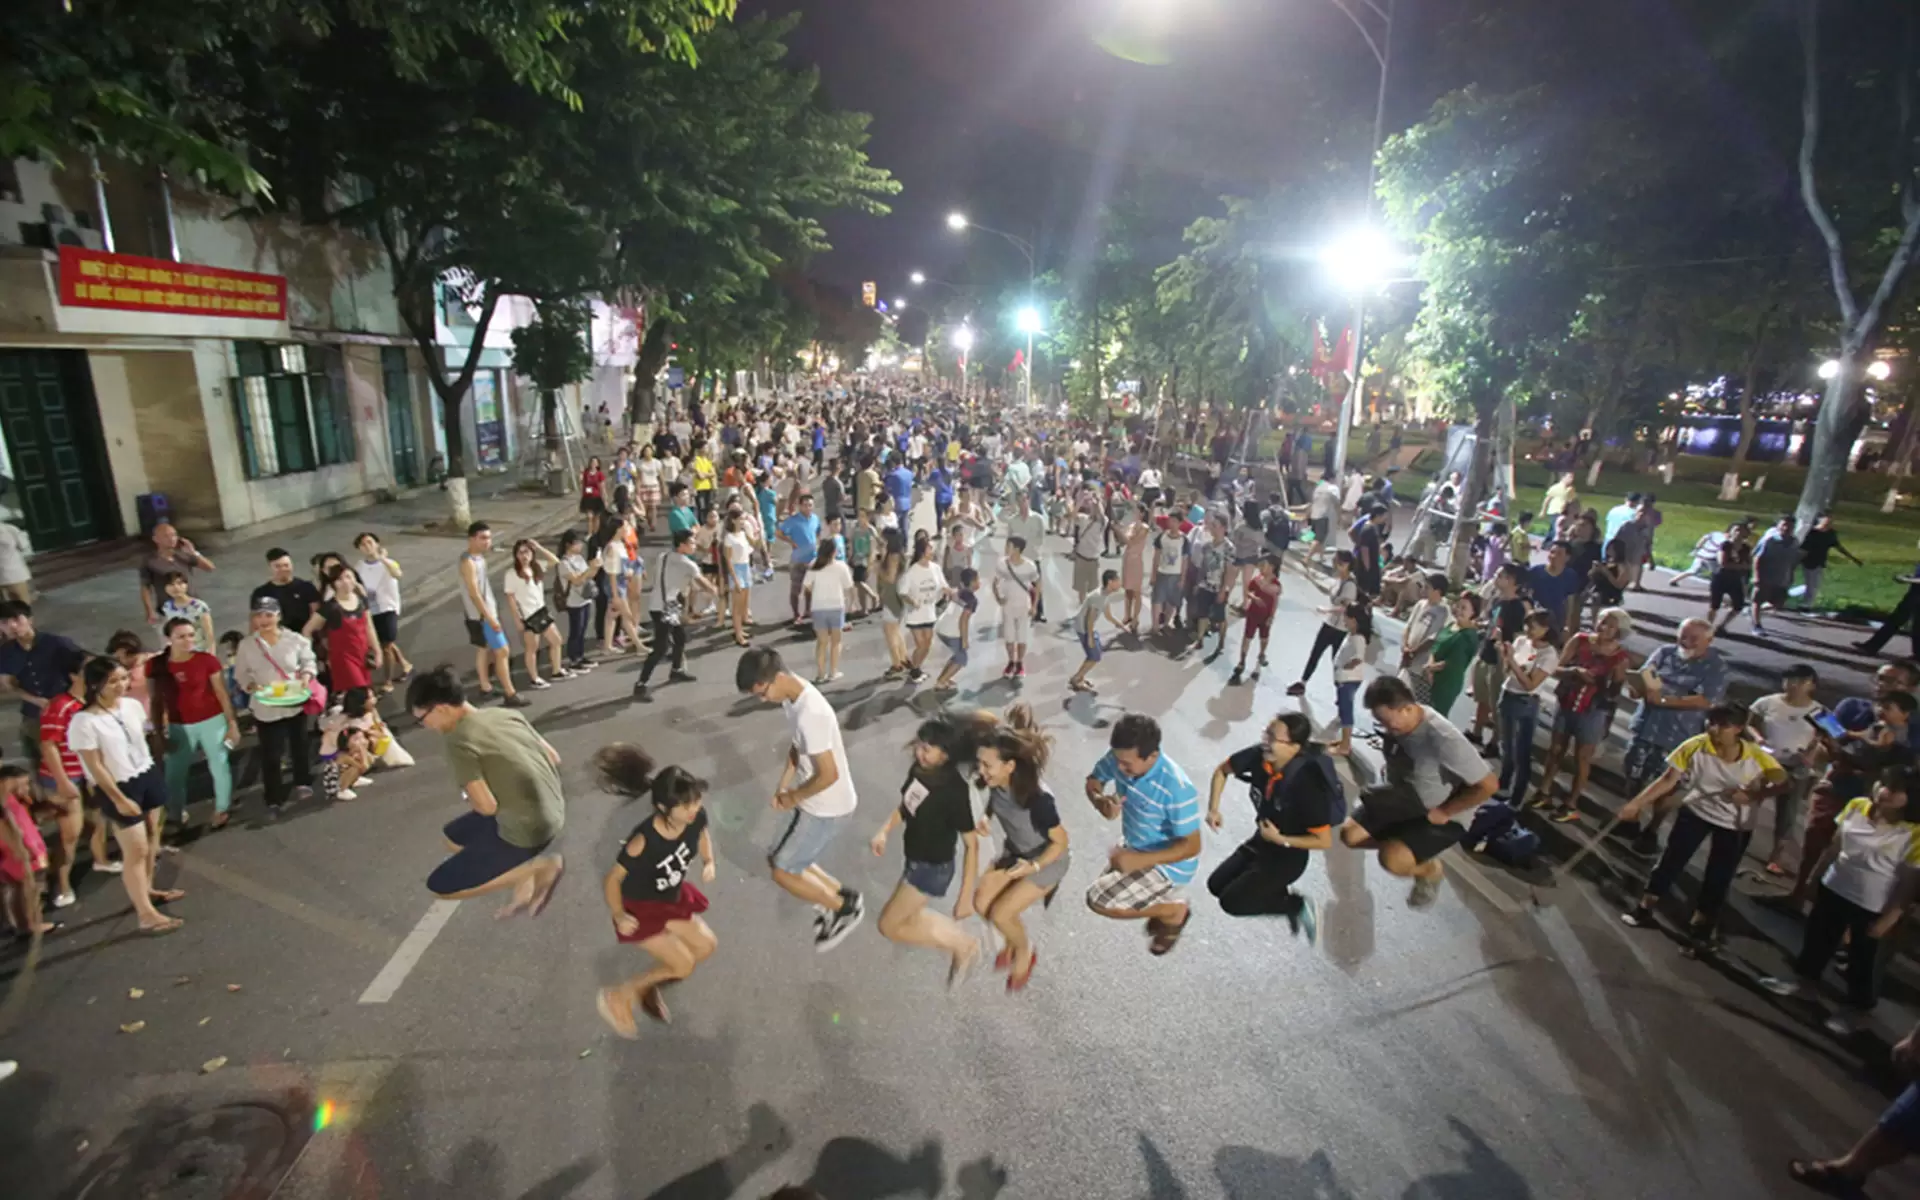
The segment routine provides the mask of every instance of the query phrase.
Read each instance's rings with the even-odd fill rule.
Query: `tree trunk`
[[[553,389],[541,389],[541,400],[544,467],[548,494],[558,496],[566,494],[569,482],[565,471],[561,465],[561,440],[557,412],[560,401],[558,392]]]
[[[1495,428],[1498,405],[1479,405],[1475,428],[1475,447],[1468,472],[1463,482],[1448,555],[1447,570],[1449,579],[1456,589],[1463,583],[1469,565],[1471,540],[1477,514],[1483,502],[1494,459]]]
[[[1869,417],[1860,370],[1864,357],[1861,346],[1848,343],[1838,355],[1839,370],[1828,382],[1816,421],[1809,468],[1796,511],[1796,521],[1800,530],[1809,529],[1820,514],[1831,509],[1841,479],[1846,472],[1851,451]]]
[[[656,419],[656,380],[669,352],[673,323],[663,318],[648,323],[636,360],[633,383],[628,396],[628,432],[630,437],[640,441],[650,436],[651,427]]]

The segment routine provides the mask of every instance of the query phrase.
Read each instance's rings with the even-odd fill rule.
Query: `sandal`
[[[1031,979],[1038,960],[1037,949],[1032,949],[1028,966],[1024,974],[1010,974],[1007,981],[1006,988],[1007,992],[1020,992],[1026,988]]]
[[[171,903],[185,898],[186,891],[178,889],[150,889],[150,896],[155,904]]]
[[[1184,930],[1191,921],[1192,915],[1190,910],[1187,916],[1178,927],[1160,924],[1156,930],[1151,921],[1149,927],[1152,934],[1149,950],[1153,956],[1165,956],[1176,946]]]
[[[143,935],[152,936],[163,936],[177,931],[184,923],[180,918],[169,918],[159,924],[152,926],[141,926],[140,931]]]
[[[1841,1197],[1865,1197],[1863,1184],[1844,1175],[1830,1163],[1793,1159],[1788,1162],[1788,1174],[1794,1181],[1823,1194]]]

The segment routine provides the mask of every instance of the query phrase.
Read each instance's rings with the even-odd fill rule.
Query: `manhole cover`
[[[264,1102],[221,1105],[202,1113],[131,1130],[109,1147],[69,1195],[75,1200],[247,1200],[268,1195],[292,1163],[306,1137],[305,1121]]]

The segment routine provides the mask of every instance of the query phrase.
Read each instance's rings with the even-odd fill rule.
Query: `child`
[[[235,661],[243,636],[239,630],[230,630],[221,634],[218,641],[219,655],[224,665],[225,680],[231,704],[237,714],[247,709],[250,703],[250,694],[239,686],[235,673]]]
[[[320,789],[326,801],[358,799],[353,787],[372,767],[371,732],[373,721],[369,714],[370,689],[356,686],[345,691],[338,706],[332,709],[320,722]]]
[[[933,686],[936,691],[952,690],[954,677],[968,663],[969,655],[971,620],[978,607],[977,594],[978,572],[971,567],[961,567],[956,575],[957,589],[936,623],[935,633],[950,651],[951,657]],[[956,535],[963,526],[956,520],[951,526]]]
[[[1525,615],[1521,636],[1498,644],[1503,674],[1498,707],[1498,743],[1501,766],[1500,789],[1496,796],[1518,807],[1530,782],[1531,757],[1539,712],[1539,692],[1545,682],[1553,677],[1559,665],[1558,650],[1552,641],[1553,617],[1546,609],[1534,609]]]
[[[1108,622],[1118,628],[1121,624],[1112,615],[1109,608],[1110,601],[1119,588],[1120,579],[1118,570],[1108,569],[1102,572],[1100,590],[1088,594],[1074,617],[1074,626],[1085,657],[1082,664],[1069,681],[1068,686],[1070,692],[1094,693],[1098,690],[1087,680],[1087,676],[1104,655],[1098,630],[1100,618],[1104,616]]]
[[[1229,685],[1239,685],[1243,680],[1248,651],[1255,637],[1259,638],[1260,650],[1254,675],[1258,679],[1259,667],[1267,666],[1267,651],[1272,621],[1282,589],[1279,575],[1280,559],[1275,555],[1268,555],[1260,561],[1258,573],[1247,579],[1244,588],[1246,621],[1239,660],[1229,679]]]
[[[1170,515],[1163,512],[1155,519],[1159,532],[1154,535],[1154,579],[1152,595],[1153,611],[1153,631],[1158,635],[1178,619],[1183,595],[1183,574],[1185,567],[1185,532],[1174,523]]]
[[[1328,597],[1329,603],[1316,610],[1322,615],[1323,623],[1318,631],[1300,679],[1288,688],[1287,695],[1300,696],[1305,694],[1307,682],[1313,674],[1322,655],[1339,647],[1348,633],[1344,615],[1348,607],[1359,599],[1357,582],[1352,578],[1354,559],[1351,551],[1339,550],[1333,555],[1333,582]]]
[[[1531,536],[1528,532],[1535,514],[1530,511],[1520,513],[1516,522],[1510,528],[1507,538],[1506,558],[1510,561],[1524,567],[1530,565],[1532,546]]]
[[[1808,758],[1817,737],[1812,718],[1825,709],[1813,697],[1819,681],[1814,667],[1797,662],[1782,672],[1781,691],[1758,698],[1749,709],[1749,723],[1788,775],[1788,785],[1776,804],[1773,825],[1773,847],[1765,867],[1770,875],[1791,877],[1799,864],[1797,842],[1799,821],[1816,774]]]
[[[1425,573],[1411,557],[1403,555],[1395,557],[1382,576],[1379,604],[1386,607],[1393,618],[1402,619],[1415,602],[1426,594]]]
[[[1377,659],[1378,642],[1375,636],[1370,610],[1363,602],[1347,604],[1344,614],[1346,634],[1334,657],[1334,676],[1337,710],[1340,726],[1340,739],[1328,752],[1343,756],[1350,754],[1352,729],[1355,722],[1355,699],[1365,678],[1368,666]]]
[[[183,572],[169,572],[165,577],[163,585],[165,596],[159,607],[160,624],[164,627],[168,621],[178,618],[187,620],[194,626],[194,649],[199,652],[209,652],[214,644],[214,634],[209,605],[190,595],[190,581]]]
[[[1511,532],[1505,522],[1495,521],[1490,526],[1487,542],[1480,559],[1480,577],[1484,579],[1491,578],[1508,559],[1511,540]]]
[[[29,811],[32,776],[27,769],[10,764],[0,767],[0,889],[9,923],[17,937],[55,932],[61,925],[42,919],[41,900],[43,887],[41,876],[48,866],[47,848]]]
[[[878,538],[872,522],[871,510],[861,510],[848,538],[848,560],[854,580],[856,605],[852,615],[865,616],[878,606],[878,595],[869,580]]]
[[[604,788],[627,798],[649,797],[653,811],[630,832],[602,886],[618,942],[638,945],[654,958],[656,966],[616,987],[599,990],[595,1004],[603,1020],[622,1038],[638,1037],[633,1011],[635,1005],[664,1025],[671,1017],[660,988],[686,978],[718,948],[713,932],[699,916],[710,907],[707,898],[688,878],[695,851],[701,859],[700,882],[711,883],[715,876],[715,857],[703,802],[708,784],[679,767],[668,767],[655,776],[652,759],[637,747],[616,744],[601,749],[593,759]]]

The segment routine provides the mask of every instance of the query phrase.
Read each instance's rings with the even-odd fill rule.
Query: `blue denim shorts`
[[[825,609],[815,608],[811,615],[813,628],[818,632],[831,632],[843,630],[845,625],[845,609]]]
[[[814,864],[831,843],[847,818],[841,817],[821,817],[796,808],[789,826],[770,856],[773,868],[788,874],[799,874]]]
[[[1101,662],[1103,650],[1099,633],[1083,633],[1078,637],[1087,662]]]
[[[751,587],[751,568],[749,564],[735,563],[731,568],[734,588],[747,589]]]
[[[934,898],[943,897],[949,890],[956,872],[956,864],[951,860],[941,864],[906,860],[902,881],[927,896]]]
[[[1920,1082],[1909,1086],[1883,1113],[1878,1122],[1881,1131],[1910,1154],[1920,1154]]]
[[[1582,713],[1573,713],[1563,708],[1557,711],[1552,732],[1557,735],[1570,736],[1574,743],[1581,746],[1595,746],[1603,742],[1607,734],[1612,710],[1604,705],[1597,705]]]
[[[959,637],[942,634],[939,639],[950,651],[952,663],[957,666],[964,667],[969,663],[969,653],[967,648]]]

